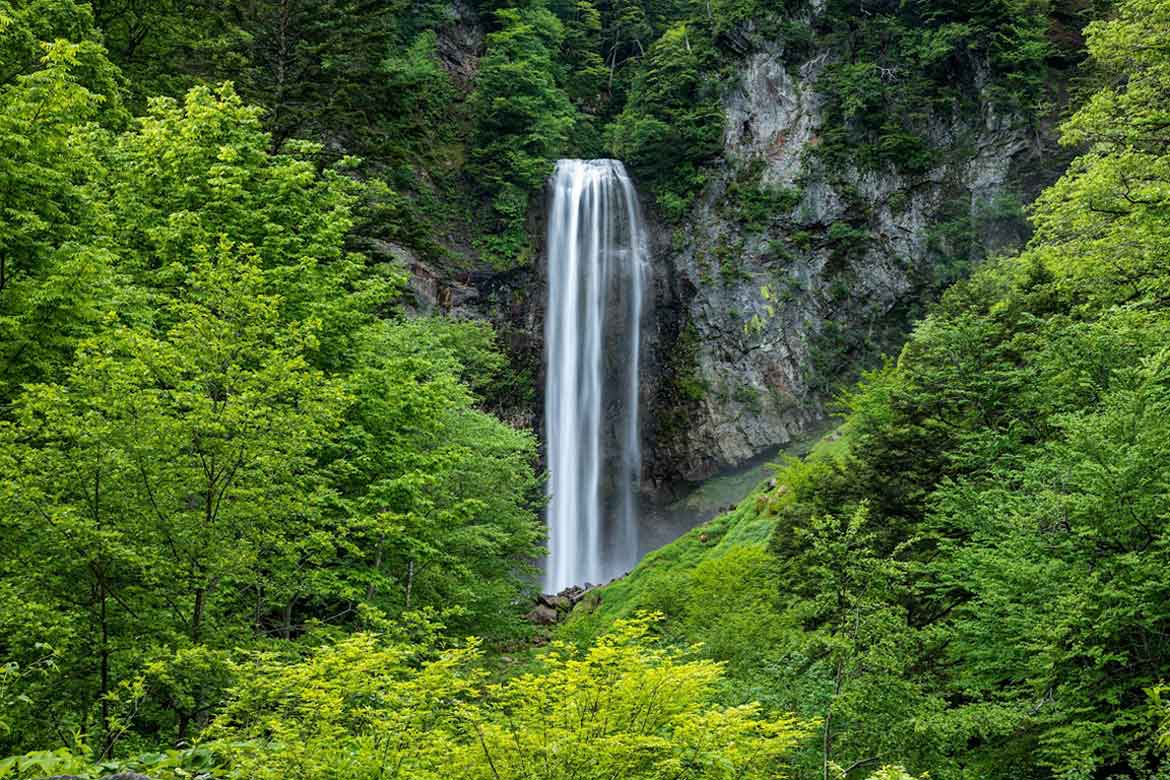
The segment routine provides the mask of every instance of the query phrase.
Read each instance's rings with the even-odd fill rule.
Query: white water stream
[[[638,405],[642,310],[648,272],[647,245],[636,191],[622,164],[614,160],[560,160],[552,177],[546,248],[548,267],[548,307],[546,315],[546,380],[545,419],[550,477],[548,489],[549,554],[543,586],[547,593],[587,582],[601,583],[628,570],[638,559],[637,503],[641,460]]]

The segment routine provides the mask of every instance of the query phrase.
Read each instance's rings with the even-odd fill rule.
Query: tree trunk
[[[206,585],[201,583],[195,590],[195,599],[193,609],[191,625],[191,640],[196,645],[200,644],[201,638],[201,629],[204,616],[206,596]]]
[[[100,758],[107,757],[113,745],[110,723],[110,707],[108,697],[110,690],[110,658],[108,612],[108,593],[105,580],[104,565],[99,565],[99,578],[98,587],[100,630],[99,672],[100,682],[100,715],[102,736]]]
[[[374,565],[375,574],[380,570],[383,562],[383,558],[385,542],[385,534],[380,534]],[[367,602],[371,601],[376,593],[376,587],[372,582],[367,586],[366,599]]]
[[[412,558],[408,563],[408,569],[405,593],[405,610],[409,612],[411,605],[411,601],[414,571],[414,562]]]
[[[831,753],[831,723],[832,707],[841,691],[843,671],[843,662],[839,660],[836,665],[833,697],[826,709],[822,745],[823,780],[829,780],[829,768]]]
[[[281,635],[286,640],[291,639],[293,606],[295,601],[295,595],[287,602],[282,611],[282,620]]]
[[[106,758],[112,749],[113,741],[110,726],[110,706],[108,697],[110,690],[110,659],[108,602],[109,596],[103,551],[99,548],[99,556],[94,571],[97,580],[99,615],[99,692],[100,700],[99,704],[101,736],[99,758]],[[102,528],[102,518],[100,510],[101,491],[100,476],[100,467],[94,473],[94,500],[93,509],[95,525],[100,534]]]

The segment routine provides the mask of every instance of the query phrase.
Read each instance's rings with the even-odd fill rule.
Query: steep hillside
[[[788,466],[739,507],[646,559],[629,577],[596,593],[562,629],[564,636],[587,643],[614,618],[644,609],[665,612],[664,635],[671,642],[703,641],[706,656],[727,662],[729,702],[753,697],[821,720],[817,740],[806,743],[801,773],[852,776],[890,757],[935,778],[1157,777],[1166,770],[1167,574],[1169,388],[1166,250],[1168,245],[1165,115],[1167,8],[1160,2],[1127,3],[1118,20],[1090,27],[1090,47],[1104,87],[1063,126],[1064,140],[1088,149],[1038,201],[1032,218],[1037,233],[1023,253],[991,263],[951,289],[914,331],[899,355],[847,394],[847,447]]]

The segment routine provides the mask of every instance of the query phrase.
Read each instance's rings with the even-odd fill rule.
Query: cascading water
[[[548,308],[546,316],[546,430],[549,472],[548,539],[549,551],[544,586],[551,593],[571,585],[602,582],[628,569],[637,561],[637,489],[641,468],[639,417],[639,369],[643,297],[648,270],[646,242],[636,192],[621,162],[612,160],[560,160],[552,179],[546,250],[548,262]]]

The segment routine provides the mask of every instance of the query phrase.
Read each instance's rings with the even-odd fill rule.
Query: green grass
[[[709,613],[714,606],[727,618],[736,614],[749,619],[773,599],[776,584],[769,579],[772,563],[766,549],[775,525],[774,504],[783,499],[783,469],[765,461],[738,473],[711,479],[669,509],[698,514],[740,498],[735,507],[690,530],[676,540],[646,555],[628,575],[590,594],[556,632],[556,638],[587,645],[616,621],[643,611],[660,611],[665,615],[664,632],[680,641],[709,641],[708,635],[714,626]],[[833,458],[842,456],[848,449],[848,435],[838,427],[776,454],[791,457]],[[747,577],[736,592],[717,596],[734,600],[730,603],[704,604],[716,598],[717,581],[730,581]],[[768,487],[774,472],[778,481],[775,488]],[[754,584],[768,592],[751,592]]]
[[[558,631],[559,638],[586,643],[605,631],[615,620],[630,616],[641,610],[664,610],[668,595],[675,590],[679,576],[695,570],[704,562],[719,559],[735,546],[748,545],[763,549],[772,531],[772,518],[754,510],[754,497],[763,493],[761,484],[733,510],[689,531],[673,542],[645,556],[630,574],[594,592],[588,600],[579,605],[570,618]]]
[[[822,436],[813,446],[809,452],[807,457],[815,459],[827,459],[831,458],[840,459],[847,454],[849,447],[849,433],[846,425],[842,424]]]

